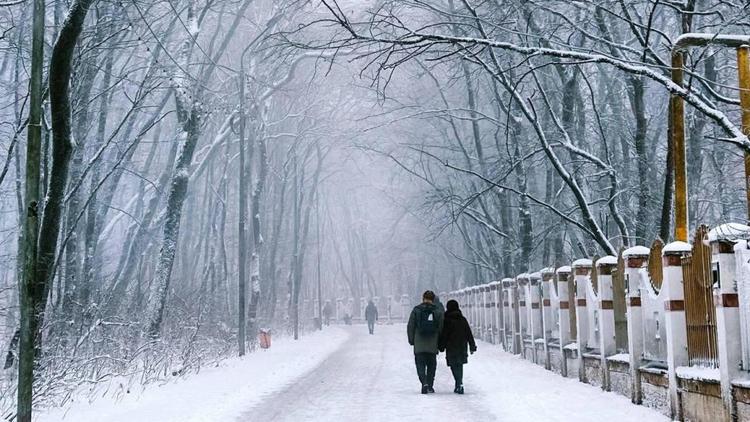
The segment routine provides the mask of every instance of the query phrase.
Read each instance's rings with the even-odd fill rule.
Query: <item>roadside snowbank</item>
[[[264,396],[279,390],[318,366],[327,357],[341,346],[348,337],[348,332],[331,326],[324,331],[311,334],[298,341],[283,339],[274,342],[271,349],[252,353],[242,358],[234,358],[224,361],[218,367],[202,369],[198,374],[169,384],[148,386],[143,392],[129,394],[119,400],[108,397],[102,397],[91,403],[81,401],[64,408],[42,410],[36,413],[35,422],[62,422],[66,421],[85,422],[209,422],[233,420],[247,410],[263,400]]]
[[[612,392],[604,392],[600,388],[582,383],[575,379],[564,378],[540,366],[501,351],[498,346],[482,343],[479,347],[479,352],[471,357],[465,371],[467,389],[475,389],[484,396],[483,403],[488,407],[488,411],[495,415],[495,420],[506,421],[571,421],[584,422],[618,421],[666,422],[670,419],[649,408],[632,404],[629,399]]]

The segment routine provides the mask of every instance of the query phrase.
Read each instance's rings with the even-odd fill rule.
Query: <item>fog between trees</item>
[[[670,91],[686,99],[690,225],[746,221],[742,153],[750,144],[741,134],[735,50],[710,46],[689,50],[684,89],[670,85],[670,47],[684,32],[748,34],[748,8],[743,1],[420,1],[298,1],[292,0],[78,1],[0,1],[0,343],[6,356],[0,394],[4,415],[15,414],[17,384],[26,398],[35,367],[34,405],[58,405],[74,390],[120,377],[135,385],[188,374],[221,358],[254,349],[259,327],[298,337],[315,328],[319,280],[321,302],[375,297],[416,299],[425,288],[443,291],[569,262],[573,258],[615,253],[620,247],[671,239],[672,182],[667,124]],[[18,325],[24,311],[29,325]]]

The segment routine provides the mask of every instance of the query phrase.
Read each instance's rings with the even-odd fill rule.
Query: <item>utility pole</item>
[[[685,52],[692,48],[713,45],[737,49],[738,73],[742,114],[742,131],[746,136],[750,131],[750,71],[748,71],[748,46],[750,46],[750,36],[744,35],[712,34],[688,33],[678,37],[672,45],[672,65],[671,73],[674,84],[683,88],[683,72]],[[670,96],[670,109],[669,130],[672,140],[673,157],[675,176],[674,182],[675,192],[675,227],[674,232],[675,240],[688,242],[688,234],[687,169],[685,149],[685,117],[684,100],[677,92],[672,92]],[[746,188],[746,200],[750,217],[750,156],[745,150],[744,161]]]
[[[739,95],[742,112],[742,131],[746,136],[750,136],[750,45],[745,44],[737,48],[737,56],[738,74],[740,93]],[[744,155],[745,183],[746,191],[746,200],[748,220],[750,222],[750,153],[745,150]]]
[[[35,313],[45,311],[36,308],[34,300],[34,291],[37,287],[36,267],[39,231],[41,147],[42,94],[44,55],[45,13],[45,0],[34,0],[33,9],[31,67],[31,75],[29,87],[30,107],[27,134],[25,197],[25,214],[23,234],[23,274],[19,290],[20,316],[19,360],[17,398],[17,422],[31,422],[32,404],[36,336],[37,330]]]

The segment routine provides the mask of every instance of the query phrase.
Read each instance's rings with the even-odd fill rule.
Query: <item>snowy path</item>
[[[436,395],[422,396],[419,392],[420,385],[417,378],[411,351],[406,341],[405,325],[385,326],[376,326],[375,336],[368,335],[366,325],[349,326],[352,333],[346,343],[316,370],[309,373],[293,385],[284,390],[272,395],[260,405],[246,414],[240,421],[286,422],[309,421],[381,421],[422,420],[421,416],[428,414],[440,415],[440,419],[456,421],[466,420],[485,421],[488,410],[482,407],[481,396],[470,392],[462,398],[452,393],[453,381],[443,361],[439,360],[435,387]]]
[[[411,350],[406,342],[404,325],[390,326],[377,326],[375,336],[369,336],[365,326],[346,327],[352,332],[348,340],[315,369],[285,388],[269,395],[240,418],[237,422],[338,421],[348,420],[369,421],[421,420],[427,415],[432,419],[459,421],[562,421],[593,422],[636,421],[640,422],[669,420],[656,412],[632,404],[625,398],[572,380],[564,379],[537,366],[504,353],[496,346],[480,343],[478,353],[471,357],[465,372],[466,396],[452,394],[453,382],[442,355],[438,357],[438,368],[434,395],[420,395]]]

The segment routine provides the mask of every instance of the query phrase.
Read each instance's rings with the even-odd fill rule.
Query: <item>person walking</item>
[[[439,336],[443,329],[443,314],[433,302],[435,298],[435,293],[427,289],[422,296],[422,303],[414,307],[410,315],[407,327],[408,343],[413,346],[416,368],[421,386],[421,394],[434,393],[434,381],[437,363],[438,345]]]
[[[372,300],[370,300],[365,310],[365,317],[367,321],[370,336],[374,334],[374,329],[375,323],[378,319],[378,311],[376,306]]]
[[[328,326],[330,325],[330,321],[333,311],[331,302],[327,299],[324,306],[322,311],[324,319],[324,323],[327,327]]]
[[[477,351],[477,347],[469,323],[462,314],[457,301],[453,300],[449,300],[446,305],[446,311],[444,317],[444,323],[439,338],[439,351],[445,351],[447,364],[451,369],[455,382],[454,393],[460,394],[464,394],[463,377],[463,365],[468,362],[468,355],[467,350],[472,354]]]
[[[446,310],[438,295],[436,293],[435,298],[433,303],[437,306],[437,307],[439,311],[440,312],[444,314]]]

